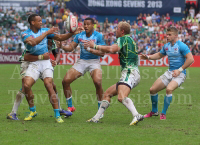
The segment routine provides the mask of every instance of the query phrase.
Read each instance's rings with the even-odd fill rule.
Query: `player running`
[[[178,30],[174,27],[169,27],[167,30],[167,42],[159,52],[155,54],[149,56],[145,55],[142,54],[140,58],[142,59],[155,60],[159,59],[166,55],[168,56],[169,64],[169,69],[154,82],[150,89],[150,93],[152,104],[152,111],[144,116],[146,118],[159,115],[158,110],[158,95],[157,93],[165,88],[166,88],[166,95],[164,98],[164,105],[160,116],[160,120],[165,120],[166,118],[166,113],[169,106],[172,100],[172,92],[177,88],[185,81],[186,77],[186,71],[185,69],[189,67],[194,61],[193,57],[187,45],[182,42],[178,40]]]
[[[50,29],[48,28],[41,28],[42,24],[42,20],[40,16],[36,14],[33,14],[29,16],[28,21],[30,25],[30,29],[27,30],[23,32],[21,36],[22,40],[25,44],[28,51],[33,55],[39,55],[39,61],[31,62],[30,63],[25,75],[24,86],[26,97],[27,100],[30,108],[30,114],[23,120],[27,121],[30,120],[37,115],[36,108],[34,105],[34,100],[33,102],[34,97],[32,93],[31,88],[39,77],[40,77],[40,75],[44,82],[44,84],[49,95],[50,101],[54,110],[55,117],[57,122],[60,123],[64,122],[60,116],[60,109],[58,109],[58,99],[57,99],[55,91],[54,92],[52,81],[53,83],[53,68],[51,64],[50,60],[43,60],[42,55],[47,52],[48,52],[47,43],[47,38],[51,38],[60,41],[66,40],[76,33],[74,33],[62,34],[61,35],[55,34],[58,30],[59,29],[54,27]],[[76,32],[77,34],[77,32],[81,30],[79,27]]]
[[[73,106],[72,105],[72,91],[70,85],[73,81],[82,76],[88,71],[89,71],[96,89],[96,94],[98,101],[98,109],[101,103],[103,91],[102,84],[102,72],[100,64],[100,56],[104,56],[104,53],[97,51],[93,54],[85,50],[83,44],[83,40],[91,41],[89,40],[94,41],[95,44],[100,45],[105,45],[105,43],[102,34],[94,30],[94,20],[91,18],[86,18],[84,21],[84,29],[86,30],[80,33],[75,36],[74,41],[67,46],[63,46],[60,48],[66,51],[72,51],[76,48],[79,43],[80,45],[81,51],[80,58],[70,69],[66,74],[62,82],[64,92],[68,106],[68,110],[72,111],[71,112],[75,111],[75,107]]]
[[[117,39],[117,43],[112,45],[113,46],[102,46],[94,44],[93,41],[86,42],[85,40],[84,44],[84,48],[88,51],[92,53],[96,53],[96,51],[97,51],[105,53],[114,53],[119,52],[119,56],[121,68],[121,76],[120,81],[108,88],[104,94],[103,100],[101,104],[100,108],[94,117],[88,120],[87,122],[95,122],[97,123],[99,121],[100,117],[109,106],[110,104],[111,97],[118,95],[118,101],[128,108],[128,110],[132,113],[133,117],[133,119],[130,125],[134,125],[143,120],[144,117],[140,114],[137,111],[132,100],[128,97],[132,88],[136,87],[139,84],[140,80],[140,75],[138,67],[138,55],[136,43],[134,41],[130,36],[130,25],[126,22],[120,22],[117,27],[116,34]]]
[[[19,120],[17,116],[17,112],[21,102],[23,99],[25,95],[24,94],[24,86],[23,88],[25,74],[29,64],[29,62],[36,61],[38,60],[38,56],[36,55],[32,55],[26,50],[24,50],[24,51],[20,57],[19,60],[21,63],[20,70],[21,68],[20,74],[22,78],[22,87],[18,92],[16,96],[15,103],[14,101],[13,107],[11,113],[8,114],[7,119],[15,120]],[[48,39],[48,47],[49,53],[46,53],[42,55],[43,59],[46,60],[50,59],[49,54],[51,52],[53,53],[55,60],[56,58],[55,62],[53,59],[51,62],[53,66],[53,67],[60,63],[60,54],[59,50],[56,45],[56,44],[53,39]],[[67,116],[67,117],[72,115],[72,113],[61,108],[60,103],[60,99],[59,101],[58,94],[56,88],[56,86],[53,82],[53,86],[55,93],[56,91],[56,96],[58,100],[59,110],[60,108],[60,114],[63,115]]]

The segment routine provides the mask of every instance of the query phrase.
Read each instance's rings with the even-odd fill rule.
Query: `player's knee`
[[[173,90],[172,88],[168,87],[166,89],[166,94],[172,94]]]
[[[94,80],[94,85],[99,88],[102,86],[102,82],[99,80]]]
[[[24,89],[26,90],[31,88],[31,85],[26,82],[24,84]]]
[[[70,84],[68,79],[64,78],[62,81],[62,85],[64,86],[65,85],[69,85]]]
[[[45,86],[48,90],[52,88],[53,88],[53,86],[51,82],[45,82],[44,84]]]
[[[157,92],[155,88],[153,87],[151,87],[150,90],[150,94],[156,94]]]

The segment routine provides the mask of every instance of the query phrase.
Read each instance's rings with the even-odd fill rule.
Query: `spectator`
[[[195,22],[194,22],[191,28],[192,32],[192,36],[196,36],[198,32],[198,24]]]
[[[146,18],[146,20],[148,24],[152,22],[152,18],[149,13]]]
[[[196,16],[196,19],[197,17],[199,24],[200,22],[200,10],[199,12]]]
[[[152,23],[155,23],[156,21],[156,11],[154,11],[154,12],[151,17],[152,17]]]
[[[191,6],[189,10],[189,12],[192,18],[194,18],[195,14],[195,9]]]
[[[156,18],[156,22],[159,23],[160,23],[161,19],[159,13],[157,13]]]
[[[168,14],[167,12],[165,19],[168,23],[170,20],[169,12]]]

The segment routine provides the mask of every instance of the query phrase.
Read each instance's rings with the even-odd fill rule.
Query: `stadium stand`
[[[175,21],[168,13],[165,15],[160,15],[159,13],[155,12],[152,14],[147,13],[141,14],[133,21],[123,19],[131,24],[131,31],[132,29],[131,37],[136,41],[138,45],[138,49],[139,53],[148,54],[152,54],[159,51],[166,42],[166,29],[171,26],[173,26],[179,29],[179,39],[187,44],[191,50],[193,55],[200,55],[200,11],[198,12],[192,5],[190,6],[186,5],[185,14],[185,18],[179,21]],[[83,22],[79,15],[75,12],[70,11],[69,9],[65,9],[65,3],[49,2],[49,4],[45,7],[38,6],[34,12],[30,7],[30,10],[26,12],[21,11],[17,12],[11,7],[5,11],[0,8],[0,52],[21,52],[26,48],[20,38],[20,33],[28,28],[27,17],[32,13],[36,13],[41,16],[44,27],[53,27],[51,26],[59,27],[61,33],[66,33],[64,26],[64,22],[69,15],[75,15],[79,21],[79,26],[83,25]],[[107,17],[104,22],[98,22],[98,17],[95,21],[95,29],[103,34],[107,45],[111,45],[115,42],[116,38],[115,31],[116,27],[119,21],[117,17],[112,23]],[[66,44],[74,39],[72,38],[67,40]]]

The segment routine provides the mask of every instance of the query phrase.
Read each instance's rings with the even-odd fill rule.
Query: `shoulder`
[[[179,47],[179,49],[184,50],[186,50],[190,48],[184,43],[180,41],[177,42],[177,43]]]
[[[96,31],[94,31],[94,35],[98,37],[102,37],[103,35],[100,33]]]
[[[41,31],[44,32],[45,30],[45,32],[49,30],[49,28],[41,28]]]
[[[30,33],[30,29],[27,30],[22,32],[20,33],[22,34],[26,34]]]

